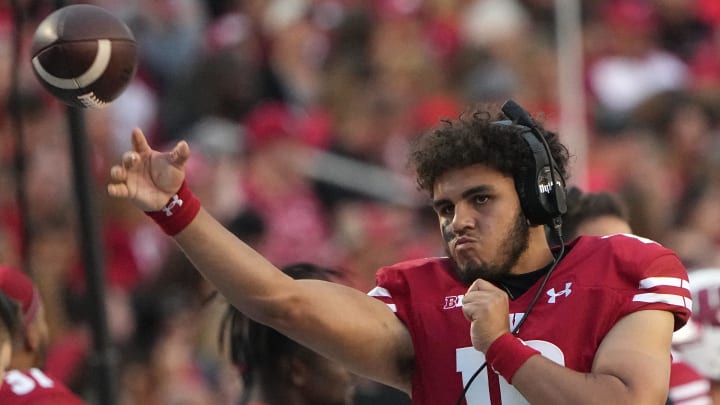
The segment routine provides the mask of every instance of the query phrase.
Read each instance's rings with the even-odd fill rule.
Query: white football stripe
[[[32,59],[33,66],[40,77],[49,84],[57,88],[68,90],[81,88],[90,85],[102,76],[108,66],[111,56],[111,41],[106,39],[97,40],[98,48],[94,61],[87,71],[75,79],[66,79],[57,77],[46,71],[40,63],[37,56]]]
[[[686,297],[680,296],[682,295],[670,294],[645,293],[643,294],[637,294],[633,297],[633,301],[639,302],[656,303],[665,303],[678,306],[685,307],[689,309],[692,307],[692,300]]]
[[[640,280],[639,288],[644,289],[648,289],[659,286],[668,286],[679,287],[683,288],[688,289],[689,285],[687,281],[680,278],[672,277],[651,277]]]
[[[377,286],[370,290],[367,294],[367,295],[375,297],[388,297],[392,298],[392,297],[388,290],[382,287]]]
[[[390,292],[386,289],[382,287],[376,286],[367,293],[368,296],[377,297],[385,297],[392,298]],[[396,304],[390,303],[386,303],[387,306],[395,313],[397,312],[397,308]]]

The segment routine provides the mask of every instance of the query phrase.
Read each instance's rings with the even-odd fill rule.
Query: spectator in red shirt
[[[0,292],[6,295],[20,307],[19,326],[15,332],[12,355],[0,389],[0,403],[10,405],[32,404],[37,405],[84,405],[83,401],[58,380],[46,374],[42,371],[49,339],[48,330],[41,298],[35,286],[29,277],[20,271],[9,267],[0,266]],[[5,354],[4,347],[1,355]]]

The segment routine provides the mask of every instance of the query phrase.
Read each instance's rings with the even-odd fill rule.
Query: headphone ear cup
[[[529,128],[525,127],[520,135],[532,155],[532,165],[527,173],[521,174],[521,178],[515,178],[516,190],[520,199],[524,214],[531,224],[536,225],[551,224],[554,219],[565,213],[566,209],[565,182],[553,162],[548,159],[548,153],[544,145]]]
[[[520,137],[529,150],[532,163],[526,172],[516,174],[514,180],[515,186],[524,215],[532,225],[552,224],[554,219],[563,215],[567,210],[565,182],[545,145],[538,137],[543,135],[536,135],[531,128],[523,125],[516,124],[508,120],[494,122],[493,124],[515,127]]]
[[[532,202],[535,198],[528,190],[532,188],[532,184],[528,184],[528,179],[532,178],[532,173],[528,173],[516,175],[514,180],[516,191],[518,195],[522,212],[531,224],[536,224],[537,220],[537,216],[533,214],[537,211]]]

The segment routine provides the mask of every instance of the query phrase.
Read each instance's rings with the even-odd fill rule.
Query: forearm
[[[196,218],[181,232],[174,236],[175,241],[195,266],[211,284],[241,311],[254,318],[268,316],[263,311],[269,308],[261,304],[270,300],[282,290],[283,285],[292,283],[292,279],[281,272],[272,264],[249,246],[236,237],[202,208]]]
[[[581,373],[559,365],[537,354],[526,361],[517,371],[513,378],[512,383],[532,405],[562,405],[595,404],[602,405],[609,404],[620,405],[624,404],[633,405],[664,405],[667,395],[667,384],[649,384],[642,386],[624,380],[619,377],[609,373],[601,372]],[[654,375],[649,380],[668,382],[669,378],[668,365],[658,364],[654,367],[644,367],[637,372]],[[629,368],[636,367],[628,363]],[[629,355],[628,362],[633,361]]]

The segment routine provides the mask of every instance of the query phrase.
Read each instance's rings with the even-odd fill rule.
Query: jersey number
[[[465,396],[468,405],[479,405],[483,404],[500,405],[525,405],[530,403],[511,385],[493,371],[489,372],[486,366],[472,383]],[[462,374],[463,388],[472,376],[485,361],[485,357],[483,353],[471,347],[456,349],[456,371]],[[564,367],[564,355],[560,349],[550,342],[539,340],[531,340],[524,342],[529,346],[539,351],[545,357]]]
[[[27,374],[14,370],[8,371],[4,379],[14,393],[18,396],[25,395],[33,391],[37,387],[39,386],[43,388],[52,388],[54,384],[53,381],[40,370],[36,368],[31,368]]]

